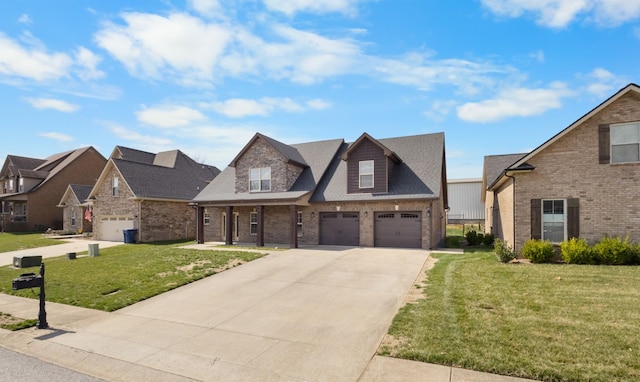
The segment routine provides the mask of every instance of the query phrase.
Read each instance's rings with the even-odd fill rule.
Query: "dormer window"
[[[119,184],[117,176],[112,179],[112,196],[116,197],[117,195],[118,197],[118,186]]]
[[[262,168],[254,168],[250,169],[250,192],[262,192],[271,190],[271,167],[264,167]]]
[[[24,192],[24,178],[20,177],[18,181],[18,192]]]
[[[374,160],[368,160],[366,161],[359,161],[359,189],[368,188],[374,188]]]

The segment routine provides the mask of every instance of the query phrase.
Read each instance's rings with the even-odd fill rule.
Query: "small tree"
[[[496,256],[499,261],[503,263],[507,263],[516,258],[516,254],[512,247],[509,246],[507,242],[499,239],[494,239],[494,248]]]

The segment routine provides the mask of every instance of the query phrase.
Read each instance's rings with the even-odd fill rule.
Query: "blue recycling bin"
[[[135,237],[137,233],[137,229],[126,229],[124,230],[123,231],[124,239],[124,243],[135,243],[136,241]]]

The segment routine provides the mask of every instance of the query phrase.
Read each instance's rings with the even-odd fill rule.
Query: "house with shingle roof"
[[[198,242],[223,240],[227,243],[285,244],[295,248],[299,245],[326,245],[435,248],[443,242],[445,234],[445,210],[447,202],[444,138],[442,133],[383,139],[376,139],[365,133],[352,143],[337,139],[287,145],[258,132],[213,182],[192,200],[197,212]]]
[[[487,221],[485,229],[504,239],[517,250],[529,239],[544,239],[556,244],[574,237],[582,238],[592,243],[606,236],[628,237],[631,241],[640,241],[640,110],[640,86],[630,83],[529,153],[485,158],[484,184],[486,188],[485,201]]]
[[[96,180],[107,160],[93,147],[85,147],[79,149],[55,154],[44,159],[32,158],[11,155],[7,156],[0,172],[0,213],[0,221],[3,231],[11,232],[44,231],[50,228],[58,230],[63,228],[63,210],[56,207],[70,184],[92,184]]]
[[[88,197],[92,207],[94,237],[100,240],[115,241],[123,241],[123,231],[129,229],[137,229],[137,241],[144,242],[195,238],[195,213],[189,202],[213,180],[220,172],[216,167],[198,163],[179,150],[173,150],[154,154],[120,146],[116,146]]]
[[[92,226],[91,203],[88,199],[90,193],[94,185],[84,185],[70,184],[57,206],[63,210],[63,231],[67,232],[86,233],[92,232]]]

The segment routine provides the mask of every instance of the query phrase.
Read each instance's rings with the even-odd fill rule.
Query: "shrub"
[[[483,234],[478,234],[475,230],[471,230],[466,233],[465,238],[469,246],[470,245],[477,245],[481,243],[482,243],[483,238]]]
[[[485,234],[483,240],[483,244],[487,246],[489,246],[493,245],[494,241],[494,236],[491,234]]]
[[[507,242],[499,239],[495,239],[494,244],[494,248],[496,256],[499,261],[503,263],[507,263],[516,258],[516,254],[512,247],[509,246]]]
[[[608,265],[620,265],[631,264],[635,258],[633,245],[629,243],[628,238],[623,240],[618,237],[604,237],[599,242],[594,245],[593,249],[597,263]]]
[[[563,242],[560,246],[562,257],[566,263],[575,264],[596,264],[596,260],[593,250],[584,239],[572,238],[570,240]]]
[[[525,242],[522,248],[522,256],[527,259],[534,263],[546,263],[550,261],[554,255],[554,248],[550,241],[545,241],[532,239],[526,242]]]

